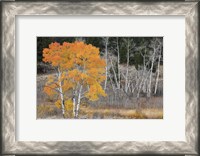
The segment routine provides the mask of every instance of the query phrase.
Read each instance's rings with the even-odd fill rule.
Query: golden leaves
[[[63,92],[67,92],[68,90],[73,89],[73,88],[75,84],[70,81],[71,80],[65,79],[63,82],[63,87],[62,85]]]
[[[69,91],[76,88],[79,85],[85,86],[83,87],[89,86],[89,90],[85,94],[88,99],[93,101],[98,100],[99,96],[106,96],[105,92],[100,84],[105,80],[105,67],[106,65],[105,60],[100,57],[100,53],[98,48],[90,44],[86,44],[83,42],[78,41],[71,43],[65,42],[62,44],[55,42],[50,44],[48,48],[44,48],[43,53],[43,61],[49,63],[53,66],[58,68],[60,73],[61,73],[60,77],[56,79],[55,77],[49,77],[47,85],[50,87],[44,87],[44,91],[50,96],[57,94],[56,89],[59,90],[61,86],[64,96]],[[66,105],[71,105],[71,100],[65,101]],[[59,102],[57,101],[57,105],[59,106]],[[57,85],[62,83],[62,86]]]
[[[59,100],[58,99],[55,103],[56,107],[60,109],[61,107],[61,101]]]
[[[56,94],[57,94],[57,89],[59,86],[57,81],[56,80],[54,75],[50,75],[49,74],[48,79],[45,85],[43,90],[48,96],[52,96]]]
[[[71,99],[69,99],[65,101],[65,107],[67,111],[69,111],[73,110],[73,103]]]
[[[56,93],[54,89],[50,86],[45,86],[43,91],[47,94],[47,95],[52,96]]]
[[[105,92],[99,83],[94,83],[96,84],[91,85],[89,90],[86,94],[87,98],[92,101],[94,101],[98,100],[100,95],[102,96],[106,96],[106,93]]]

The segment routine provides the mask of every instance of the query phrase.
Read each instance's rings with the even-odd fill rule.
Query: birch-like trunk
[[[130,56],[129,49],[130,51],[129,46],[130,46],[129,43],[130,45],[129,40],[128,38],[127,47],[127,65],[126,70],[125,83],[125,91],[127,94],[128,90],[128,83],[129,69],[129,56],[130,58],[129,54]]]
[[[76,110],[76,114],[75,117],[78,118],[78,115],[80,106],[81,98],[82,89],[82,85],[81,84],[78,94],[78,98]]]
[[[59,90],[61,101],[61,106],[63,118],[65,118],[65,112],[64,99],[62,87],[61,77],[61,73],[58,67],[58,72],[59,86]]]
[[[73,105],[73,113],[75,119],[76,113],[76,93],[77,92],[73,91],[73,99],[72,97]]]
[[[153,50],[154,48],[154,51],[152,57],[151,65],[150,72],[149,81],[148,92],[147,96],[148,94],[148,98],[150,98],[151,94],[151,90],[152,76],[153,66],[154,62],[156,49],[155,48],[155,44]]]
[[[108,39],[110,38],[106,37],[105,40],[105,53],[106,67],[106,77],[104,86],[104,90],[106,90],[107,85],[108,73]]]
[[[159,55],[158,61],[158,65],[157,69],[158,67],[157,74],[155,87],[154,94],[156,94],[157,90],[158,83],[159,79],[160,69],[160,63],[161,55]]]
[[[117,39],[117,61],[118,75],[118,89],[120,89],[121,85],[120,72],[120,54],[119,50],[118,37]]]
[[[112,58],[110,58],[111,67],[114,75],[114,79],[116,84],[116,88],[118,88],[118,83],[116,71],[115,71],[113,63]]]

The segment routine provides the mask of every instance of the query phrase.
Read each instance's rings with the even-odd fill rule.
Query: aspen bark
[[[111,66],[114,76],[115,84],[116,82],[116,86],[118,89],[118,84],[116,72],[113,65],[112,58],[110,58]]]
[[[118,37],[117,38],[117,61],[118,75],[118,89],[120,89],[121,85],[120,72],[120,54],[119,50]]]
[[[150,72],[149,81],[148,92],[147,96],[148,95],[149,98],[151,95],[151,89],[152,77],[153,67],[155,56],[156,49],[155,48],[155,44],[153,50],[154,48],[154,51],[152,56],[151,65]]]
[[[129,58],[130,56],[129,51],[130,51],[129,47],[130,45],[129,40],[128,38],[127,45],[127,65],[126,70],[125,83],[125,91],[127,94],[128,90],[128,83],[129,69]]]
[[[77,105],[76,110],[76,116],[74,117],[78,118],[78,116],[80,105],[81,97],[82,89],[82,85],[81,85],[79,90],[78,97]]]
[[[61,75],[61,73],[58,67],[58,71],[59,85],[59,90],[61,101],[61,106],[63,118],[65,118],[65,112],[64,99],[62,88]]]
[[[73,112],[74,118],[76,115],[76,100],[75,95],[76,97],[76,93],[77,92],[73,91],[73,95],[72,99],[73,103]]]
[[[158,61],[158,68],[157,66],[158,70],[157,68],[157,74],[155,87],[154,94],[156,94],[157,90],[158,83],[159,79],[160,69],[160,64],[161,54],[159,54]]]
[[[106,90],[107,85],[108,73],[108,42],[109,38],[107,36],[105,39],[105,55],[106,59],[105,57],[106,63],[106,68],[105,66],[106,70],[106,77],[104,86],[104,90]]]

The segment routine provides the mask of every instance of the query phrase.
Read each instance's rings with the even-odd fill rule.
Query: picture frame
[[[1,134],[2,144],[2,154],[5,155],[32,154],[150,154],[174,154],[197,155],[199,154],[198,147],[199,147],[198,142],[199,133],[198,129],[199,123],[198,117],[199,107],[199,84],[198,80],[199,68],[199,25],[198,20],[199,5],[198,1],[168,2],[124,2],[118,1],[114,2],[90,1],[81,1],[73,2],[69,1],[51,2],[18,2],[4,1],[1,2],[2,14],[2,45],[1,54],[2,88],[1,123],[2,130]],[[153,142],[129,141],[113,141],[115,142],[88,141],[76,142],[78,141],[54,142],[50,142],[16,141],[16,114],[15,112],[17,104],[15,100],[16,88],[16,83],[15,78],[16,74],[15,63],[15,59],[17,55],[15,52],[16,40],[15,20],[17,15],[92,15],[171,15],[181,15],[185,17],[185,35],[186,43],[185,47],[186,59],[185,71],[186,69],[185,80],[186,109],[185,112],[185,133],[186,141],[157,141]]]

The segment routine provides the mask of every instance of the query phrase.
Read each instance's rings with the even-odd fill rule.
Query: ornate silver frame
[[[74,2],[67,1],[63,2],[10,2],[3,1],[2,4],[2,65],[3,76],[2,85],[2,154],[8,155],[23,154],[68,154],[72,153],[91,154],[93,153],[98,154],[143,154],[147,153],[162,154],[198,154],[198,107],[198,95],[199,97],[198,88],[198,78],[199,52],[198,45],[199,41],[198,34],[198,1],[176,2],[92,2],[90,1]],[[135,142],[137,141],[129,142],[20,142],[15,140],[15,58],[15,17],[18,15],[182,15],[185,17],[186,35],[186,43],[185,47],[186,55],[186,76],[185,74],[186,82],[186,87],[185,91],[186,95],[186,142]]]

